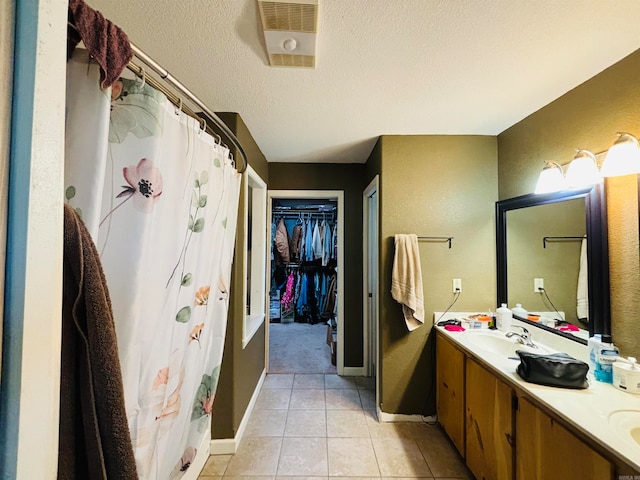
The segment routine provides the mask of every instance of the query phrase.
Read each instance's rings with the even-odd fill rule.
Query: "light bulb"
[[[582,188],[597,184],[602,182],[602,177],[597,167],[595,154],[587,150],[578,150],[576,155],[567,168],[566,179],[569,188]]]
[[[546,162],[545,166],[539,177],[535,192],[536,194],[549,193],[560,191],[566,189],[567,185],[562,169],[559,164],[552,162]]]
[[[634,136],[627,133],[619,133],[619,137],[614,144],[609,150],[603,163],[601,170],[602,176],[606,177],[627,175],[640,173],[640,148],[637,140]]]

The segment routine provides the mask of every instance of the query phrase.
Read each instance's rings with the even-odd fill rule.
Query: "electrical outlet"
[[[541,289],[544,289],[544,279],[542,278],[534,278],[534,292],[537,293],[541,293]]]
[[[454,278],[453,281],[453,293],[460,293],[462,292],[462,288],[461,279],[457,278]]]

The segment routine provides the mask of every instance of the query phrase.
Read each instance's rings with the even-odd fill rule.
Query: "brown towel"
[[[122,380],[117,348],[115,328],[109,294],[97,251],[90,236],[78,214],[69,206],[65,205],[64,216],[63,324],[62,335],[58,475],[58,479],[137,479],[134,455],[126,415]]]
[[[133,56],[133,52],[127,35],[118,27],[106,18],[99,12],[90,7],[82,0],[69,0],[68,13],[68,19],[77,29],[80,38],[68,27],[67,59],[81,39],[90,54],[94,58],[101,68],[100,77],[100,88],[104,90],[112,85],[119,77]]]

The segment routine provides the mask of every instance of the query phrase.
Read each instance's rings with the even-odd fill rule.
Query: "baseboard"
[[[247,407],[244,414],[235,436],[235,444],[236,450],[241,441],[243,436],[246,429],[247,424],[251,415],[253,411],[263,384],[266,377],[266,370],[263,370]]]
[[[343,376],[364,376],[364,367],[343,367]]]
[[[424,416],[417,414],[395,414],[382,412],[378,406],[377,410],[377,414],[379,422],[384,423],[391,422],[413,422],[434,423],[438,420],[436,415],[430,416]]]
[[[231,438],[227,439],[211,439],[209,446],[209,455],[219,455],[234,454],[236,451],[236,444],[235,439]]]
[[[211,424],[209,418],[209,426],[207,430],[208,433],[204,437],[200,445],[197,450],[196,456],[192,462],[191,465],[181,480],[197,480],[205,465],[210,454],[209,444],[210,446]]]
[[[246,409],[241,422],[234,438],[220,439],[211,439],[209,447],[209,454],[214,455],[231,454],[235,454],[245,432],[247,424],[252,413],[266,376],[266,370],[263,371],[255,388],[249,403]]]

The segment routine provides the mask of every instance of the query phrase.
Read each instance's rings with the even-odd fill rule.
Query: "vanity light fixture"
[[[555,162],[549,162],[547,161],[539,177],[535,191],[536,194],[548,193],[560,191],[567,188],[567,183],[561,166]]]
[[[566,172],[566,180],[569,188],[583,188],[603,182],[602,176],[597,165],[596,156],[591,152],[587,150],[578,150],[573,160],[570,162]]]
[[[633,135],[624,132],[618,133],[618,137],[613,146],[608,151],[605,159],[602,165],[601,170],[602,176],[606,177],[619,176],[640,173],[640,149],[638,141]]]
[[[605,152],[598,153],[598,157],[588,150],[577,150],[577,154],[569,164],[561,165],[555,162],[546,162],[543,170],[540,174],[536,188],[535,193],[548,193],[557,192],[568,188],[573,189],[583,188],[601,183],[604,177],[609,177],[636,174],[640,174],[640,144],[636,137],[628,133],[621,132],[611,148],[606,152],[606,156],[599,168],[597,159]]]

